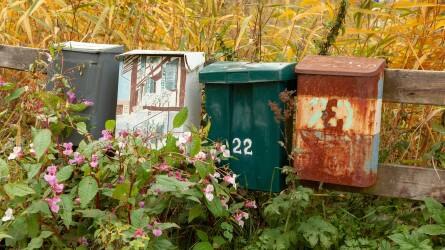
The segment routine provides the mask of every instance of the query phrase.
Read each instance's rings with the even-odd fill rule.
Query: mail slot
[[[304,179],[351,186],[364,187],[372,186],[375,182],[377,177],[379,137],[380,127],[384,69],[385,61],[381,59],[375,59],[351,57],[307,56],[296,66],[297,80],[297,110],[295,126],[296,126],[294,142],[295,151],[294,165],[300,178]]]

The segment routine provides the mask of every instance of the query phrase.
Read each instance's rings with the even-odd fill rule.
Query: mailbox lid
[[[178,51],[173,51],[153,50],[132,50],[116,56],[116,59],[120,61],[128,57],[133,56],[162,56],[179,57],[183,57],[185,60],[185,65],[188,72],[191,72],[200,68],[204,64],[205,60],[205,53],[203,52]]]
[[[261,63],[239,62],[217,62],[207,66],[200,72],[199,76],[200,82],[205,83],[234,84],[264,82],[276,82],[287,81],[296,79],[296,76],[294,72],[295,63]]]
[[[124,46],[120,45],[110,44],[103,44],[89,43],[72,41],[68,41],[61,44],[60,44],[63,48],[63,50],[76,52],[91,53],[95,54],[98,53],[122,53],[124,50]]]
[[[375,76],[379,74],[383,70],[385,66],[385,60],[381,59],[368,58],[362,57],[353,57],[331,56],[306,56],[295,68],[295,72],[299,74],[326,75],[349,76],[360,76],[364,77]]]

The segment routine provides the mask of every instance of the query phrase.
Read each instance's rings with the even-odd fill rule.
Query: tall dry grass
[[[292,61],[298,61],[306,55],[318,53],[319,43],[323,41],[335,17],[338,1],[326,1],[302,0],[297,2],[288,0],[277,1],[269,0],[97,0],[0,0],[0,43],[44,48],[53,43],[70,40],[90,42],[124,44],[127,49],[163,49],[205,51],[211,60]],[[386,58],[392,68],[445,70],[445,4],[440,4],[441,0],[431,1],[415,1],[409,0],[376,2],[371,0],[350,0],[344,28],[329,52],[334,55],[350,55]],[[443,108],[437,107],[394,104],[385,104],[384,110],[381,147],[383,160],[387,162],[399,162],[417,165],[434,162],[423,157],[431,148],[434,143],[444,141],[444,136],[432,130],[433,123],[440,123],[440,114]]]

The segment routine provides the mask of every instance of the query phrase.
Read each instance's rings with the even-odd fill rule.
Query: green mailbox
[[[279,192],[283,186],[284,181],[279,168],[286,164],[286,156],[284,150],[278,142],[282,140],[283,127],[275,121],[274,114],[269,106],[269,101],[273,101],[280,105],[279,94],[286,89],[295,89],[296,76],[294,72],[295,63],[258,63],[236,62],[218,62],[207,66],[199,73],[199,82],[204,83],[206,99],[206,110],[210,118],[211,126],[209,137],[213,141],[228,142],[233,157],[230,161],[230,167],[238,176],[238,182],[246,189]]]

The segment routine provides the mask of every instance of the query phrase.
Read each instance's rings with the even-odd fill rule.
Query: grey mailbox
[[[74,87],[76,96],[78,100],[86,99],[95,103],[80,114],[89,118],[88,125],[89,130],[94,138],[100,138],[102,129],[104,129],[106,120],[115,119],[116,113],[117,92],[119,72],[119,63],[114,57],[124,51],[124,47],[120,45],[100,44],[76,42],[67,42],[62,44],[63,60],[58,62],[60,65],[65,76],[69,78],[72,86]],[[74,144],[78,144],[81,139],[80,135],[74,134],[68,140],[73,141]]]

